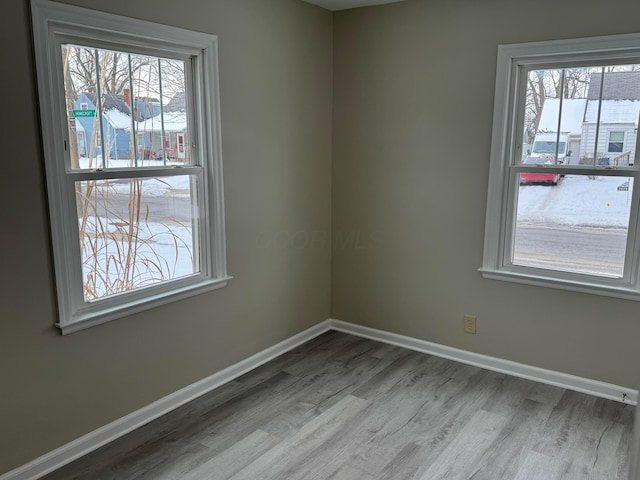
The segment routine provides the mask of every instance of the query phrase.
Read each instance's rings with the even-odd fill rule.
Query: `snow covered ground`
[[[568,175],[561,179],[557,186],[523,185],[519,187],[518,205],[517,212],[518,223],[553,225],[565,225],[599,227],[626,227],[628,224],[633,184],[633,180],[625,177],[599,177],[591,179],[583,175]],[[617,190],[626,183],[630,186],[627,190]]]
[[[514,264],[552,270],[616,278],[620,278],[624,272],[625,251],[633,185],[633,181],[626,177],[610,177],[600,176],[593,178],[583,175],[568,175],[559,181],[557,186],[520,185],[515,236],[512,259]]]
[[[633,180],[625,177],[599,177],[591,179],[583,175],[567,175],[555,186],[519,185],[517,213],[517,224],[521,226],[530,225],[546,227],[567,226],[586,228],[627,228],[629,218]],[[139,263],[137,277],[141,286],[148,285],[193,273],[193,253],[194,241],[191,223],[154,222],[141,222],[139,234]],[[143,197],[190,197],[190,180],[187,174],[158,179],[150,178],[142,182]],[[116,262],[117,251],[123,251],[123,246],[107,236],[93,248],[98,247],[101,259],[98,263],[98,270],[106,270],[108,262]],[[128,181],[110,181],[108,188],[126,196],[130,188]],[[112,220],[102,218],[102,222],[111,234],[120,228]],[[85,278],[93,273],[90,258],[85,258],[84,271]],[[127,167],[128,161],[111,161],[111,167]],[[161,161],[145,161],[145,166],[162,166]],[[119,270],[112,265],[110,276]],[[99,236],[99,228],[90,237]],[[105,286],[98,286],[98,290],[104,291]],[[84,169],[89,165],[86,161]]]
[[[131,279],[135,289],[148,286],[194,273],[194,250],[195,240],[191,219],[173,219],[172,212],[174,205],[171,199],[182,197],[180,203],[186,202],[188,209],[191,192],[191,175],[180,174],[178,169],[173,176],[141,179],[142,206],[141,210],[142,216],[134,235],[130,234],[127,209],[117,208],[117,204],[126,206],[131,192],[130,180],[107,180],[97,182],[93,198],[97,205],[87,218],[83,243],[83,274],[85,281],[87,300],[103,297],[115,292],[108,285],[114,285],[124,278]],[[114,168],[130,168],[130,160],[110,160],[108,166]],[[138,166],[151,167],[160,167],[164,162],[156,160],[146,160]],[[80,168],[96,168],[95,161],[91,163],[87,158],[81,158]],[[131,252],[135,252],[134,268],[129,260]],[[108,217],[94,213],[110,211]],[[88,295],[89,290],[94,292],[95,297]],[[116,202],[107,209],[108,202]]]
[[[518,222],[607,227],[605,226],[627,227],[628,221],[633,181],[625,177],[598,177],[590,180],[587,176],[578,176],[566,175],[557,186],[525,185],[519,186],[518,209]],[[144,179],[142,186],[143,196],[157,196],[190,197],[190,179],[188,175],[178,175],[159,179]],[[116,192],[126,194],[129,189],[128,182],[112,182],[111,186]],[[109,160],[109,166],[113,168],[125,168],[131,165],[129,160]],[[160,160],[144,160],[141,166],[150,167],[159,167],[164,164]],[[87,158],[80,158],[80,168],[89,168],[94,167]],[[627,182],[629,186],[628,191],[617,189]]]
[[[90,283],[92,288],[85,288],[86,300],[103,297],[111,293],[120,293],[107,285],[116,285],[125,278],[129,279],[138,287],[148,286],[194,273],[192,226],[173,222],[140,222],[137,235],[131,236],[127,225],[121,225],[107,218],[89,217],[85,229],[84,244],[82,249],[83,275],[86,284]],[[137,238],[137,241],[130,241],[129,238]]]

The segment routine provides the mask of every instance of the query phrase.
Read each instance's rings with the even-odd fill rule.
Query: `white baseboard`
[[[211,391],[311,339],[329,330],[331,322],[327,320],[208,377],[190,385],[81,437],[22,466],[0,476],[0,480],[35,480],[73,461],[179,407]]]
[[[637,390],[501,359],[363,326],[332,319],[329,319],[206,378],[188,386],[79,438],[24,465],[0,476],[0,480],[35,480],[73,461],[179,407],[211,391],[309,340],[329,330],[335,330],[437,356],[507,374],[573,390],[612,400],[623,401],[623,394],[626,394],[625,403],[636,405],[638,396]]]
[[[560,372],[550,370],[502,359],[451,347],[389,332],[332,319],[330,323],[330,328],[339,331],[433,355],[498,372],[600,397],[630,404],[637,405],[638,391],[633,389]]]

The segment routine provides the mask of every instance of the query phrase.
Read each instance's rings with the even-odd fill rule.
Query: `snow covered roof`
[[[126,114],[131,115],[131,109],[127,102],[124,99],[123,95],[102,94],[102,98],[101,107],[104,111],[115,109],[121,112]],[[84,95],[96,106],[96,94],[92,92],[84,92]]]
[[[562,120],[560,130],[563,133],[568,133],[581,134],[587,99],[563,99],[562,104]],[[546,98],[538,127],[538,132],[557,132],[560,107],[560,99],[554,98]]]
[[[640,113],[640,101],[624,100],[603,100],[600,116],[600,123],[631,123],[637,125]],[[585,123],[595,123],[598,118],[598,101],[589,99],[585,115]]]
[[[103,114],[104,116],[113,128],[120,129],[129,130],[131,126],[131,118],[128,114],[124,113],[117,109],[113,108],[104,111]]]
[[[164,129],[166,132],[173,131],[175,132],[186,131],[187,127],[187,119],[186,112],[164,112],[164,115],[158,115],[140,122],[138,122],[138,129],[141,131],[162,131],[162,121],[164,121]]]
[[[103,110],[103,114],[106,119],[113,128],[129,130],[131,126],[131,109],[124,99],[122,95],[103,94],[101,107]],[[84,92],[84,94],[95,107],[97,94],[90,92]]]

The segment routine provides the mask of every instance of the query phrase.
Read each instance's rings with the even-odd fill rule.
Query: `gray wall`
[[[224,159],[229,273],[235,277],[226,288],[63,337],[53,327],[55,310],[36,96],[27,0],[5,0],[3,4],[1,76],[3,159],[0,194],[0,266],[0,474],[9,470],[328,318],[330,314],[330,241],[332,50],[332,16],[328,11],[294,0],[110,0],[73,0],[75,4],[216,34],[219,38],[222,123]],[[314,245],[304,245],[301,239],[314,233]]]
[[[639,303],[481,279],[476,269],[481,263],[497,44],[635,31],[640,3],[627,1],[542,0],[535,5],[523,0],[420,0],[332,14],[296,0],[111,0],[72,0],[77,4],[219,35],[229,273],[236,278],[226,288],[64,337],[54,330],[55,311],[27,0],[6,0],[3,4],[3,30],[2,73],[4,158],[0,192],[1,251],[0,302],[0,472],[7,471],[323,320],[329,316],[474,351],[632,387],[638,383],[634,354],[640,330]],[[479,315],[477,336],[462,334],[463,313]],[[328,239],[333,227],[333,261]]]
[[[334,124],[332,317],[493,356],[632,387],[638,384],[637,346],[640,335],[640,303],[483,279],[476,269],[481,265],[488,175],[497,44],[632,32],[639,30],[640,3],[627,1],[539,0],[417,0],[370,8],[339,12],[334,16]],[[478,335],[463,334],[462,320],[464,313],[478,314]],[[360,243],[346,241],[360,236]]]

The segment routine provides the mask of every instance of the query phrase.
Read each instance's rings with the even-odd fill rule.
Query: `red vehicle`
[[[559,173],[524,172],[520,173],[520,177],[519,181],[520,185],[529,184],[536,184],[557,185],[557,184],[561,176]],[[529,156],[525,159],[524,164],[555,164],[553,155],[545,155],[543,156],[533,157]]]

